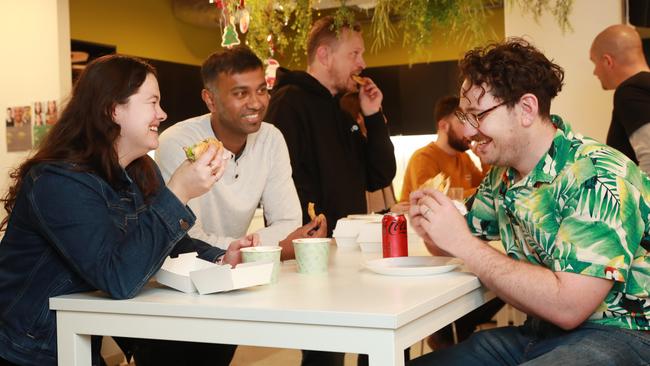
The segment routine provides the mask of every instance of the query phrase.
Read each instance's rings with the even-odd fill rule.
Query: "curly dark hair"
[[[494,97],[504,101],[510,107],[517,103],[521,96],[527,93],[532,93],[538,98],[539,115],[546,118],[550,117],[550,102],[560,91],[563,85],[564,69],[551,61],[535,47],[523,39],[519,38],[510,38],[506,41],[501,43],[494,43],[468,51],[459,64],[461,80],[467,80],[471,85],[479,86],[483,89],[481,97],[487,92],[486,86]],[[465,97],[468,90],[462,90],[462,93]]]

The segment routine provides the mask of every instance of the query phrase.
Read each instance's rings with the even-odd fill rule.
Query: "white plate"
[[[448,272],[453,270],[460,264],[460,260],[452,257],[415,256],[405,257],[383,258],[366,262],[365,266],[370,270],[377,273],[385,275],[404,276],[413,276],[438,274]]]

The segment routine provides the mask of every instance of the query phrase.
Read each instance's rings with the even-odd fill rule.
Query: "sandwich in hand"
[[[191,146],[187,147],[182,147],[185,152],[187,159],[193,162],[200,158],[201,155],[206,152],[211,145],[216,147],[217,151],[224,145],[220,141],[212,137],[213,138],[208,138],[201,141]]]
[[[445,174],[441,172],[424,182],[420,187],[420,189],[427,188],[434,189],[440,191],[444,194],[446,194],[450,186],[450,178],[445,175]]]
[[[424,183],[420,187],[420,189],[427,188],[434,189],[439,191],[446,195],[450,187],[450,177],[448,177],[442,172],[429,179]],[[462,214],[460,215],[466,215],[468,211],[463,202],[452,200],[452,202],[457,210]]]
[[[358,75],[352,75],[351,77],[353,81],[360,85],[361,86],[365,85],[367,81],[366,80],[366,79]]]

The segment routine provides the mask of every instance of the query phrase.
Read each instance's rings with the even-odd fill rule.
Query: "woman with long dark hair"
[[[57,365],[55,312],[49,310],[48,299],[53,296],[100,289],[115,299],[134,297],[160,267],[167,256],[196,250],[202,259],[237,264],[240,260],[239,247],[255,244],[251,240],[235,243],[226,251],[192,239],[185,235],[196,219],[186,205],[187,201],[204,193],[221,177],[226,163],[223,150],[212,147],[194,163],[187,161],[180,166],[165,185],[155,164],[146,154],[158,146],[158,127],[167,116],[160,106],[160,95],[155,71],[149,64],[131,57],[113,55],[100,58],[89,64],[75,85],[70,101],[36,153],[11,173],[13,183],[3,200],[8,215],[0,225],[6,232],[0,244],[0,364],[39,365]],[[93,343],[93,363],[99,362],[98,347]]]

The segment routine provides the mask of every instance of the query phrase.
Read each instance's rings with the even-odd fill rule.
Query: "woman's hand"
[[[240,249],[242,248],[259,245],[260,240],[258,234],[254,233],[241,238],[230,243],[226,252],[223,258],[223,263],[228,263],[233,267],[242,262],[242,257]]]
[[[169,180],[167,186],[184,205],[191,199],[197,197],[207,192],[213,185],[216,181],[220,179],[224,172],[227,164],[227,158],[230,154],[222,147],[217,150],[214,146],[210,146],[207,151],[203,154],[194,162],[186,160],[178,167]]]

